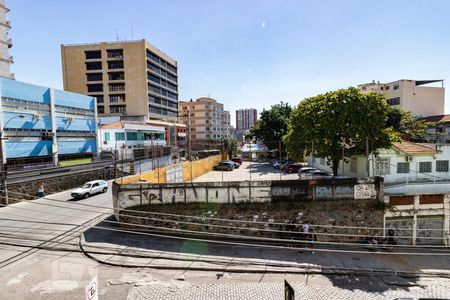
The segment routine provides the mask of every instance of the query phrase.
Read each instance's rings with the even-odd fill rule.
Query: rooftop
[[[445,123],[450,122],[450,114],[446,115],[441,115],[429,116],[418,119],[421,121],[433,122],[438,123]]]
[[[424,144],[419,144],[407,141],[402,141],[404,142],[399,142],[393,143],[393,147],[404,153],[409,155],[422,154],[429,154],[433,155],[436,154],[436,150],[433,147],[433,145],[428,146],[422,145]]]

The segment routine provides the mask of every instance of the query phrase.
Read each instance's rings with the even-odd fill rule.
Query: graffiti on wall
[[[357,199],[372,199],[376,198],[376,191],[375,184],[358,184],[354,186],[354,198]]]

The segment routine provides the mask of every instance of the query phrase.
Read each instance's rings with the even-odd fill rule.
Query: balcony
[[[11,48],[13,45],[12,39],[10,38],[7,39],[8,48]]]

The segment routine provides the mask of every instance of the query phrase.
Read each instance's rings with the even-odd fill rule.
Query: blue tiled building
[[[59,159],[74,157],[89,157],[97,154],[97,116],[95,98],[45,87],[30,84],[4,78],[0,78],[0,95],[1,99],[0,112],[0,121],[3,140],[3,161],[10,164],[47,161],[56,164]]]

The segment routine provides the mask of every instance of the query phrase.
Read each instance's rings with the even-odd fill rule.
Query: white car
[[[106,192],[108,188],[108,184],[106,181],[102,180],[93,180],[95,181],[91,181],[87,182],[81,187],[75,190],[70,195],[74,198],[87,198],[91,196],[92,195],[100,193],[104,193]]]

